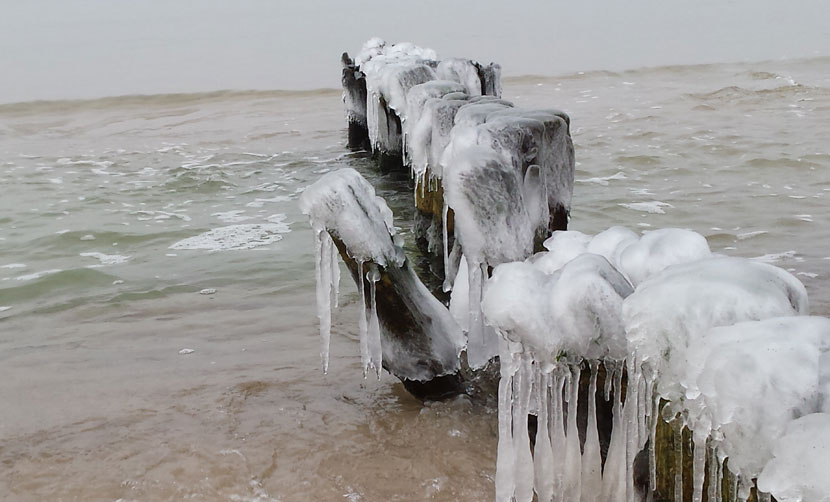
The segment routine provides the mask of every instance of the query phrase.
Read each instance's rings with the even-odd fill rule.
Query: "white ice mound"
[[[388,44],[382,39],[378,37],[374,37],[365,42],[360,52],[355,58],[355,63],[360,66],[363,66],[371,60],[394,60],[399,60],[410,58],[421,60],[437,60],[437,55],[434,50],[427,48],[422,48],[407,42],[392,44]]]
[[[660,374],[658,391],[669,399],[679,396],[679,384],[685,373],[687,348],[711,328],[731,325],[741,321],[758,320],[781,316],[806,315],[808,311],[807,294],[803,285],[792,275],[777,267],[742,258],[719,257],[668,267],[657,275],[639,285],[623,304],[622,313],[630,350],[636,357],[638,364],[645,363]]]
[[[373,187],[355,169],[346,168],[327,173],[304,191],[299,200],[300,210],[310,217],[312,228],[317,232],[328,230],[341,241],[354,259],[361,262],[372,261],[382,266],[389,264],[402,264],[404,259],[403,250],[392,241],[395,234],[392,213],[384,200],[376,195]]]
[[[828,353],[830,349],[830,318],[799,316],[744,322],[712,329],[696,340],[688,352],[686,398],[685,405],[689,411],[690,427],[698,434],[709,436],[714,430],[721,439],[718,445],[721,453],[729,458],[729,469],[749,479],[756,477],[772,455],[773,441],[782,435],[792,419],[818,411],[823,401],[830,398],[821,387],[822,373],[830,373]]]
[[[655,275],[669,266],[711,257],[712,255],[706,239],[701,235],[692,231],[674,228],[666,228],[645,233],[637,242],[630,245],[620,252],[618,266],[635,286]]]
[[[570,262],[554,274],[548,274],[531,262],[517,262],[498,265],[486,285],[482,308],[488,323],[509,340],[522,343],[524,350],[532,352],[536,360],[553,363],[562,355],[567,355],[568,359],[578,361],[584,358],[594,360],[624,360],[628,351],[622,323],[621,310],[623,299],[633,292],[632,285],[603,257],[592,254],[583,254]]]
[[[668,266],[709,258],[713,255],[704,236],[695,232],[683,229],[669,228],[647,232],[640,238],[632,231],[623,227],[614,226],[592,237],[576,231],[557,231],[543,244],[551,253],[545,260],[545,268],[549,271],[555,270],[580,254],[587,252],[602,255],[635,286],[660,272]]]
[[[553,273],[560,269],[566,264],[577,257],[587,252],[587,248],[592,239],[591,236],[578,231],[555,231],[551,237],[544,241],[543,245],[549,252],[536,254],[533,259],[537,267],[549,274]]]
[[[830,413],[814,413],[790,422],[783,436],[773,444],[773,458],[765,467],[758,479],[758,486],[761,490],[772,494],[780,502],[830,502],[830,422]]]

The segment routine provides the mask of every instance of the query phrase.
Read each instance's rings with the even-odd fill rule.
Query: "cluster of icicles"
[[[331,329],[331,311],[338,306],[340,271],[338,261],[338,251],[328,231],[321,229],[316,232],[315,268],[316,274],[316,288],[320,335],[322,343],[321,356],[324,374],[328,372],[329,353]],[[372,368],[380,379],[382,364],[382,351],[379,322],[376,305],[376,283],[381,277],[376,265],[370,262],[364,267],[364,262],[358,262],[358,277],[365,277],[369,283],[369,293],[365,292],[364,281],[359,281],[359,290],[361,302],[364,308],[359,317],[359,332],[361,359],[364,375]]]
[[[723,460],[716,448],[708,444],[705,436],[694,435],[692,472],[684,472],[682,457],[684,422],[681,415],[661,417],[660,399],[655,392],[655,375],[624,361],[592,361],[545,363],[522,351],[519,344],[502,339],[498,406],[499,432],[496,483],[496,501],[530,502],[536,493],[537,500],[548,502],[627,502],[650,499],[657,482],[656,475],[655,448],[658,420],[669,419],[673,430],[674,502],[683,502],[684,476],[691,476],[694,502],[704,501],[704,481],[708,479],[706,501],[723,501],[722,485],[725,474]],[[613,410],[612,433],[605,461],[602,462],[597,421],[597,399],[610,402]],[[648,444],[648,487],[635,488],[635,458]],[[728,501],[746,500],[753,481],[733,475],[731,488],[727,489]],[[582,441],[579,434],[575,410],[580,400],[587,400],[587,426]],[[535,441],[532,448],[528,426],[528,417],[535,414],[537,421]],[[580,380],[584,371],[590,372],[587,396],[580,396]],[[770,494],[758,492],[759,502],[770,502]],[[604,385],[599,389],[597,382],[600,369],[605,376]]]

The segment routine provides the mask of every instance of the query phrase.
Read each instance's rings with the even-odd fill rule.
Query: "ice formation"
[[[540,253],[525,261],[498,265],[486,285],[482,308],[486,319],[501,335],[500,355],[501,377],[499,392],[499,446],[496,482],[496,501],[531,501],[535,490],[539,500],[570,501],[626,501],[626,438],[621,432],[631,411],[620,402],[623,364],[627,349],[621,314],[623,300],[633,292],[631,284],[601,255],[583,252],[555,269],[545,267],[550,252]],[[595,398],[599,390],[615,402],[614,432],[604,469],[598,436]],[[580,442],[575,406],[579,399],[580,378],[583,370],[589,371],[588,422],[584,443]],[[537,435],[533,454],[526,434],[528,413],[537,415]],[[605,376],[604,388],[598,389],[597,380],[601,365]],[[583,235],[573,232],[567,238]]]
[[[441,170],[445,205],[454,212],[454,238],[467,263],[470,316],[468,339],[468,360],[473,367],[481,366],[494,356],[498,350],[494,333],[481,325],[480,299],[483,281],[489,269],[503,263],[524,260],[532,254],[535,243],[547,234],[554,212],[568,212],[573,180],[573,148],[567,130],[567,120],[561,113],[519,110],[489,101],[461,106],[457,114],[470,110],[464,115],[471,119],[477,117],[484,122],[474,126],[456,126],[452,129],[450,142],[441,157]],[[448,285],[453,278],[446,228],[444,232],[445,273]],[[478,115],[473,112],[482,106],[489,111]]]
[[[782,436],[793,419],[820,411],[822,404],[830,401],[830,395],[821,384],[830,374],[830,318],[800,316],[772,318],[761,321],[744,322],[711,329],[691,346],[687,357],[685,395],[682,401],[690,428],[701,437],[714,437],[720,454],[729,458],[730,469],[747,481],[757,476],[772,457],[773,441]]]
[[[806,475],[803,482],[786,485],[784,472],[773,461],[773,443],[797,417],[814,415],[830,407],[830,319],[808,316],[805,287],[790,274],[770,265],[739,258],[712,257],[704,238],[693,232],[671,229],[638,235],[616,226],[593,237],[577,232],[557,232],[545,244],[547,250],[524,261],[500,264],[486,283],[482,307],[486,319],[500,335],[501,379],[499,397],[500,435],[496,482],[497,500],[531,501],[534,491],[539,500],[633,501],[644,495],[633,482],[635,459],[648,442],[654,445],[657,420],[673,420],[676,435],[689,426],[695,441],[692,473],[683,473],[681,463],[676,470],[678,488],[684,475],[691,475],[694,502],[703,500],[704,479],[723,479],[722,460],[728,458],[731,472],[737,474],[737,497],[744,501],[754,480],[767,465],[777,480],[761,486],[774,494],[801,493],[820,482]],[[602,390],[613,407],[613,425],[607,454],[603,465],[596,432],[598,394]],[[587,429],[580,438],[568,405],[578,401],[580,375],[589,370]],[[533,456],[526,436],[527,414],[536,414],[539,425]],[[650,448],[650,486],[655,484],[654,448]],[[709,501],[717,498],[719,483],[709,482]],[[597,376],[604,375],[604,390],[597,387]],[[660,399],[670,401],[659,414]],[[674,500],[682,502],[683,493],[678,489]]]
[[[586,252],[602,255],[635,286],[671,265],[689,262],[712,257],[707,241],[703,236],[693,231],[674,228],[661,229],[648,232],[639,238],[632,230],[617,226],[608,229],[594,236],[588,236],[577,231],[555,232],[543,245],[551,252],[545,257],[547,269],[555,270],[577,255]]]
[[[760,261],[713,256],[704,236],[684,229],[660,229],[640,235],[618,226],[592,236],[572,231],[549,232],[566,226],[573,188],[574,158],[567,114],[554,110],[522,110],[501,99],[500,68],[462,59],[439,60],[435,52],[406,43],[391,45],[372,38],[352,63],[344,54],[344,99],[349,120],[365,128],[372,151],[401,156],[416,180],[416,207],[433,215],[427,236],[431,249],[443,249],[446,291],[452,290],[449,310],[434,304],[414,308],[439,325],[429,350],[441,353],[438,372],[414,373],[423,378],[456,370],[458,353],[466,346],[468,365],[478,369],[498,354],[501,361],[496,501],[635,501],[655,486],[655,428],[665,419],[673,430],[674,502],[683,502],[683,477],[691,476],[693,502],[702,502],[708,477],[707,500],[720,500],[725,457],[736,481],[731,496],[744,501],[757,477],[760,501],[830,501],[825,473],[830,466],[830,319],[809,317],[805,287],[789,273]],[[380,369],[382,362],[413,349],[394,337],[381,338],[376,283],[387,272],[391,281],[425,293],[392,237],[391,212],[358,174],[349,171],[329,174],[305,193],[301,202],[316,231],[320,332],[327,347],[331,305],[336,301],[336,241],[355,259],[365,314],[359,319],[364,368]],[[613,418],[607,453],[600,448],[597,405],[611,407]],[[683,428],[690,428],[693,437],[692,472],[683,472]],[[647,486],[634,485],[635,458],[648,457]],[[578,429],[576,406],[587,400],[586,430]],[[537,416],[535,447],[531,450],[527,416]],[[814,448],[816,458],[804,463],[803,450]]]
[[[695,261],[670,267],[638,286],[635,292],[623,305],[623,316],[630,349],[638,366],[645,365],[659,374],[659,392],[672,401],[681,395],[688,348],[711,328],[731,325],[737,322],[803,314],[808,312],[806,289],[796,278],[784,270],[770,265],[742,258],[720,257]]]
[[[533,252],[534,246],[548,235],[554,221],[566,222],[573,185],[574,158],[567,114],[554,110],[521,110],[500,99],[500,71],[497,65],[484,66],[474,61],[452,58],[439,61],[436,52],[407,43],[389,45],[379,39],[370,39],[351,65],[344,63],[345,100],[349,117],[360,117],[363,107],[353,79],[362,74],[366,90],[365,105],[366,127],[371,150],[383,154],[400,155],[416,179],[416,198],[443,189],[438,203],[444,207],[433,211],[432,231],[426,232],[432,249],[444,249],[445,290],[451,289],[461,256],[465,257],[469,313],[463,325],[467,328],[467,359],[473,368],[482,367],[496,354],[498,345],[495,332],[484,325],[479,306],[484,282],[491,268],[501,263],[525,259]],[[455,224],[451,235],[447,227],[448,213],[452,210]],[[437,220],[442,225],[440,246],[435,241]],[[450,253],[449,241],[455,241],[454,252]]]
[[[373,187],[355,170],[347,168],[328,173],[306,189],[300,198],[301,211],[309,216],[316,241],[317,299],[324,370],[327,369],[332,307],[337,305],[339,275],[338,244],[349,253],[347,263],[355,276],[364,310],[359,319],[361,358],[365,372],[372,368],[379,375],[384,365],[402,379],[424,381],[458,370],[458,356],[464,345],[462,333],[447,309],[433,297],[409,267],[394,228],[391,211],[381,197],[376,196]],[[386,327],[377,313],[384,308],[394,311],[404,327]],[[385,286],[385,294],[380,297],[378,289],[385,273],[392,286]],[[412,336],[410,330],[419,329],[425,334],[425,338]]]
[[[775,494],[776,499],[780,502],[830,502],[830,443],[830,413],[814,413],[790,422],[785,432],[773,445],[773,459],[767,463],[758,479],[758,485],[761,490]]]
[[[497,65],[484,66],[479,63],[465,59],[453,58],[440,61],[435,51],[407,43],[388,44],[379,38],[374,38],[366,42],[353,63],[356,72],[344,75],[344,98],[349,122],[365,123],[372,149],[382,153],[407,155],[405,145],[427,100],[453,93],[461,93],[466,96],[500,95],[500,71]],[[365,99],[356,81],[362,79],[365,83]],[[351,67],[344,57],[344,66],[351,72]]]

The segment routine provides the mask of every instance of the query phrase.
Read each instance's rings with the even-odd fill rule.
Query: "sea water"
[[[344,272],[340,307],[333,314],[329,375],[322,375],[315,303],[314,236],[296,201],[300,193],[324,173],[344,166],[359,170],[388,202],[409,252],[413,255],[411,183],[406,172],[381,176],[371,157],[347,150],[340,90],[201,93],[3,104],[0,113],[0,500],[413,500],[487,500],[493,498],[498,420],[493,403],[474,403],[465,398],[425,406],[411,398],[393,376],[363,380],[358,343],[358,291]],[[644,232],[663,227],[687,228],[705,235],[714,253],[753,258],[788,269],[807,286],[813,315],[830,315],[830,143],[830,58],[791,61],[666,67],[639,70],[505,79],[504,97],[523,107],[561,109],[569,113],[578,166],[569,228],[592,234],[616,224]]]

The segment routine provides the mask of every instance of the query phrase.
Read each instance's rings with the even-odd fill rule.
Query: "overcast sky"
[[[229,89],[302,89],[339,86],[339,55],[345,50],[355,53],[366,39],[377,35],[389,41],[410,41],[436,50],[440,56],[461,56],[502,63],[505,75],[541,74],[552,75],[599,69],[618,70],[645,66],[797,58],[830,55],[830,0],[513,0],[497,2],[492,0],[325,0],[321,1],[241,0],[0,0],[0,102]]]

